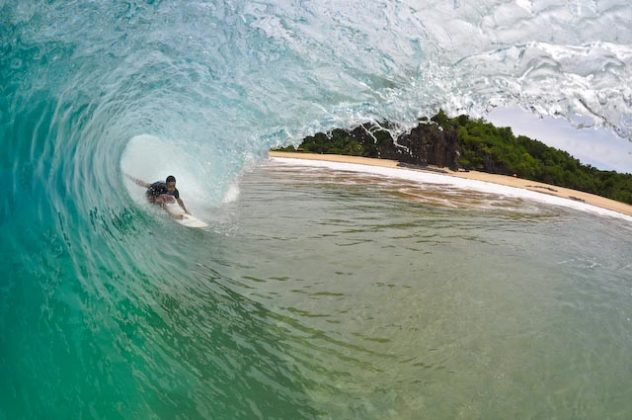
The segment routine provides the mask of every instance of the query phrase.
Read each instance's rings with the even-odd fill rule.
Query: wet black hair
[[[166,183],[172,182],[176,182],[176,178],[172,175],[169,175],[166,179]]]

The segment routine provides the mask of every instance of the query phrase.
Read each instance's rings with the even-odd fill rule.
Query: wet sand
[[[625,215],[632,216],[632,206],[618,201],[583,192],[520,178],[474,171],[464,172],[431,166],[421,167],[406,165],[393,160],[369,158],[352,156],[324,154],[277,152],[270,151],[268,156],[272,157],[327,161],[393,168],[405,168],[431,172],[460,178],[469,179],[501,185],[519,188],[581,202],[605,209],[617,212]]]

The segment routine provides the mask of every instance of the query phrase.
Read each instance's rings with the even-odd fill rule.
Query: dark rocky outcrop
[[[445,130],[438,126],[433,124],[420,124],[409,132],[399,136],[397,142],[400,147],[404,147],[409,151],[410,161],[404,159],[400,159],[406,163],[419,164],[429,164],[444,167],[456,168],[458,159],[460,155],[460,150],[455,129],[449,129]]]
[[[388,123],[381,124],[367,123],[354,128],[350,130],[336,129],[326,133],[320,133],[305,138],[298,150],[316,153],[335,153],[397,160],[403,163],[422,166],[429,165],[456,168],[460,152],[457,136],[455,130],[451,128],[446,130],[435,124],[423,122],[408,132],[399,135],[395,140],[390,132]]]

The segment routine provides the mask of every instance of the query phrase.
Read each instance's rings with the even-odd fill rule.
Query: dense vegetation
[[[430,119],[445,132],[456,133],[460,155],[454,159],[461,168],[508,175],[515,175],[522,178],[574,189],[602,196],[626,203],[632,204],[632,174],[622,174],[612,171],[603,171],[581,163],[566,152],[550,147],[539,141],[523,136],[515,136],[509,127],[497,127],[482,119],[471,119],[464,115],[452,119],[441,111]],[[299,151],[318,153],[330,153],[374,157],[388,157],[380,153],[386,142],[393,142],[387,131],[374,130],[370,141],[366,141],[367,137],[353,136],[354,131],[334,130],[327,134],[320,133],[314,136],[307,137],[299,147]],[[282,150],[294,150],[293,146]],[[418,138],[420,142],[429,140]],[[428,124],[426,119],[422,124]],[[376,126],[364,125],[370,128]]]
[[[584,165],[565,151],[550,147],[539,141],[523,136],[514,136],[510,128],[506,127],[500,128],[481,119],[471,119],[463,115],[456,118],[449,118],[442,111],[431,119],[445,129],[456,128],[458,141],[462,151],[459,163],[463,168],[470,169],[485,170],[508,175],[514,174],[523,178],[595,194],[632,204],[632,174],[622,174],[612,171],[601,171],[589,165]]]

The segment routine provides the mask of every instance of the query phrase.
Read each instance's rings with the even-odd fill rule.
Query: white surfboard
[[[201,228],[208,227],[208,224],[201,220],[191,215],[187,214],[183,214],[183,218],[181,219],[175,219],[178,223],[184,226],[192,228]]]
[[[167,204],[168,208],[168,212],[172,215],[174,220],[180,224],[187,227],[194,228],[201,228],[208,227],[207,223],[189,214],[184,213],[180,207],[172,203],[171,204]],[[183,218],[177,218],[181,216]]]

